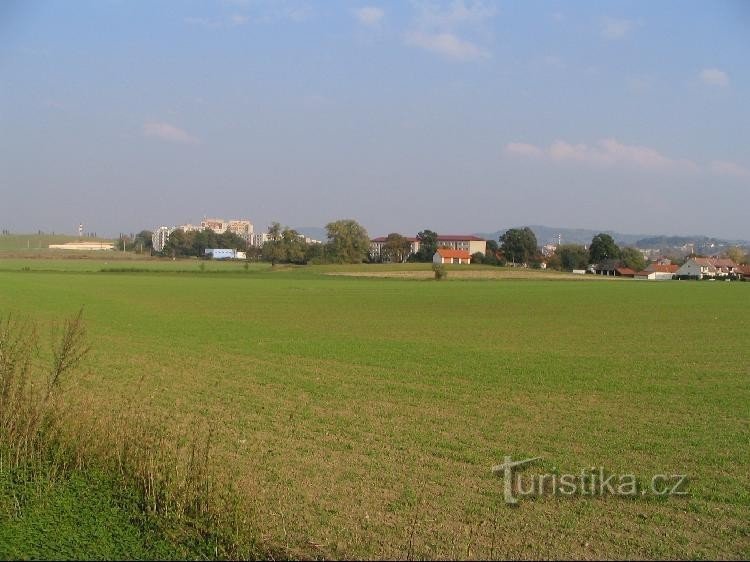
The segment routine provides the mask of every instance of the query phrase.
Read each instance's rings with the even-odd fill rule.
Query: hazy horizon
[[[410,235],[426,227],[439,232],[472,233],[525,224],[649,234],[703,235],[750,240],[747,216],[750,205],[750,68],[750,5],[742,1],[692,2],[394,2],[229,0],[169,2],[5,2],[0,5],[0,195],[0,229],[75,233],[80,222],[91,232],[108,235],[201,220],[202,216],[249,219],[261,231],[271,220],[292,226],[321,226],[340,218],[355,218],[374,236],[396,231]]]

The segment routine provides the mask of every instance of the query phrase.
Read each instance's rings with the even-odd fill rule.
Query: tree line
[[[641,271],[646,265],[642,253],[633,247],[620,248],[609,234],[603,233],[596,235],[587,249],[584,245],[568,244],[559,246],[553,255],[547,257],[541,253],[535,234],[530,227],[508,229],[498,240],[486,240],[486,252],[472,254],[472,263],[502,266],[508,264],[540,267],[543,262],[550,268],[567,270],[584,269],[591,265],[613,260],[618,265]],[[379,256],[372,256],[373,261],[406,262],[404,261],[430,262],[438,248],[438,233],[428,229],[418,232],[419,250],[411,254],[411,243],[409,239],[397,233],[392,233],[387,236]]]
[[[209,229],[185,232],[179,229],[172,232],[160,255],[167,257],[203,257],[206,248],[227,248],[246,251],[248,259],[268,261],[274,265],[278,263],[303,264],[383,262],[431,262],[439,246],[437,232],[429,229],[420,230],[416,237],[420,248],[412,253],[412,241],[398,233],[389,233],[379,253],[372,252],[370,238],[366,229],[355,220],[345,219],[331,222],[326,225],[327,241],[323,243],[308,243],[298,231],[274,221],[268,228],[266,242],[259,248],[249,246],[246,240],[231,232],[218,234]],[[472,263],[502,266],[508,264],[538,267],[544,262],[548,268],[562,270],[585,269],[592,265],[606,264],[616,267],[627,267],[638,272],[646,267],[646,260],[638,249],[631,247],[619,247],[610,234],[602,233],[595,235],[588,247],[578,244],[563,244],[557,247],[554,254],[546,256],[541,253],[535,234],[530,227],[509,229],[496,240],[486,240],[486,252],[472,254]],[[140,252],[152,252],[152,232],[145,230],[135,235],[121,235],[118,249]],[[738,263],[749,260],[739,248],[730,248],[726,254]]]
[[[166,257],[204,257],[206,248],[223,248],[246,251],[248,259],[268,261],[275,265],[279,263],[297,264],[320,263],[361,263],[369,260],[370,239],[366,229],[354,220],[345,219],[332,222],[326,225],[327,243],[308,243],[299,232],[278,222],[271,223],[266,233],[268,238],[260,248],[250,246],[246,240],[238,235],[228,231],[220,234],[208,229],[200,231],[185,231],[178,229],[171,233],[162,251],[153,253]],[[137,251],[139,247],[152,249],[151,232],[145,230],[134,237],[121,237],[121,242],[126,250]],[[148,236],[148,244],[144,241]]]
[[[609,234],[601,233],[594,236],[588,248],[578,244],[564,244],[557,247],[553,255],[545,256],[539,251],[535,235],[529,227],[511,229],[499,238],[501,245],[499,250],[506,262],[510,262],[537,266],[543,262],[550,268],[563,270],[586,269],[589,265],[610,264],[617,267],[627,267],[636,271],[640,271],[646,267],[646,261],[643,255],[638,249],[630,247],[620,248]]]

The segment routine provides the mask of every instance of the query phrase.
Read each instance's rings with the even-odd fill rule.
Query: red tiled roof
[[[650,264],[644,271],[651,272],[671,273],[675,273],[679,268],[679,266],[675,264],[664,265],[656,264]]]
[[[617,273],[621,275],[635,275],[635,271],[629,268],[616,268]]]
[[[387,240],[387,236],[382,236],[371,239],[371,242],[377,243],[386,242]],[[419,240],[415,237],[403,237],[407,240],[412,243],[417,241]]]
[[[440,248],[436,251],[441,257],[446,258],[453,258],[470,259],[470,255],[468,251],[460,250],[456,250],[444,248]]]
[[[728,258],[711,258],[712,263],[716,267],[722,267],[732,268],[737,267],[737,264],[732,260]]]
[[[486,241],[483,238],[472,235],[437,235],[437,242],[444,241],[448,241],[452,242],[461,241]]]
[[[443,242],[477,241],[484,241],[486,239],[472,235],[438,235],[437,238],[438,243]],[[387,236],[381,236],[371,239],[371,242],[384,242],[387,240]],[[415,242],[419,239],[415,237],[405,237],[409,242]]]
[[[726,268],[732,268],[737,267],[737,264],[732,260],[728,258],[713,258],[699,257],[690,258],[698,265],[707,267]]]

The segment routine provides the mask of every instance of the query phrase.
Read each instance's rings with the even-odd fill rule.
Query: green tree
[[[589,250],[589,261],[594,265],[609,259],[618,259],[620,256],[620,250],[612,237],[608,234],[604,233],[600,233],[593,237]]]
[[[620,254],[620,258],[624,266],[629,268],[637,272],[646,268],[646,261],[642,253],[638,249],[631,247],[626,247],[621,250]]]
[[[272,222],[267,231],[268,239],[262,246],[262,255],[264,260],[272,262],[271,263],[273,267],[279,262],[284,261],[286,254],[282,240],[282,231],[280,223],[276,222]]]
[[[244,238],[233,232],[227,231],[217,235],[216,240],[217,247],[222,248],[228,248],[238,250],[246,250],[247,246],[247,242]]]
[[[418,239],[420,246],[416,256],[417,261],[424,262],[431,262],[434,255],[437,250],[437,244],[438,234],[432,230],[426,229],[419,232],[416,237]]]
[[[498,243],[494,240],[488,240],[486,244],[486,251],[484,255],[483,263],[489,265],[499,265],[498,256],[499,248]]]
[[[584,269],[588,266],[589,255],[588,251],[582,245],[570,244],[564,244],[557,247],[556,254],[560,260],[560,267],[564,270],[571,271],[575,269]]]
[[[471,263],[476,264],[481,264],[485,263],[485,256],[486,255],[481,252],[476,252],[473,254],[471,254]]]
[[[528,227],[518,228],[510,229],[498,239],[501,244],[500,248],[506,259],[516,263],[526,263],[533,256],[537,253],[537,242],[534,232]]]
[[[305,264],[306,244],[304,240],[297,231],[286,227],[281,234],[281,244],[285,254],[284,259],[287,263]]]
[[[556,253],[551,255],[547,259],[547,269],[562,270],[562,264],[560,256]]]
[[[398,263],[402,263],[407,260],[411,252],[411,244],[409,240],[400,234],[396,233],[390,233],[386,238],[386,240],[382,248],[382,256],[384,260]]]
[[[258,247],[254,246],[249,246],[246,251],[247,261],[259,261],[262,257],[262,249]]]
[[[342,263],[361,263],[367,259],[370,247],[370,240],[366,229],[355,221],[350,219],[345,219],[332,222],[326,225],[328,239],[327,250],[328,255],[331,260]]]
[[[306,244],[305,257],[305,263],[325,263],[325,245],[318,243]]]
[[[181,229],[175,229],[170,235],[162,251],[162,255],[170,257],[181,257],[191,255],[192,249],[186,233]]]
[[[143,230],[137,234],[134,239],[133,250],[142,253],[151,253],[153,246],[152,240],[153,232],[149,230]]]
[[[742,263],[745,257],[745,254],[741,247],[734,246],[727,249],[725,253],[725,256],[733,261],[738,264]]]
[[[267,235],[271,241],[277,241],[281,239],[281,235],[282,229],[280,223],[276,222],[272,222],[269,226],[267,230]]]
[[[262,245],[262,258],[267,261],[270,261],[274,267],[277,263],[284,263],[305,264],[308,260],[308,245],[303,238],[297,231],[286,226],[282,228],[278,222],[273,222],[269,227],[267,232],[269,239]]]

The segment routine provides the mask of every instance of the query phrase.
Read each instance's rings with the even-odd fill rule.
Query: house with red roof
[[[598,275],[622,277],[628,277],[633,278],[637,272],[629,268],[622,266],[618,260],[607,260],[594,267],[594,273]]]
[[[438,248],[433,257],[433,264],[471,264],[471,254],[465,250],[458,250],[447,248]]]
[[[642,280],[672,280],[679,267],[678,265],[669,263],[669,264],[655,262],[650,264],[642,271],[635,274],[635,279]]]
[[[615,269],[615,275],[619,277],[625,277],[634,278],[636,274],[636,273],[633,269],[625,267],[619,267]]]
[[[436,242],[438,248],[466,251],[470,255],[479,252],[485,255],[487,241],[483,238],[472,235],[442,235],[438,234]],[[383,247],[387,241],[387,237],[383,236],[371,239],[370,243],[371,254],[375,256],[381,256]],[[416,254],[420,248],[420,242],[418,238],[414,237],[404,237],[410,242],[410,255]]]

